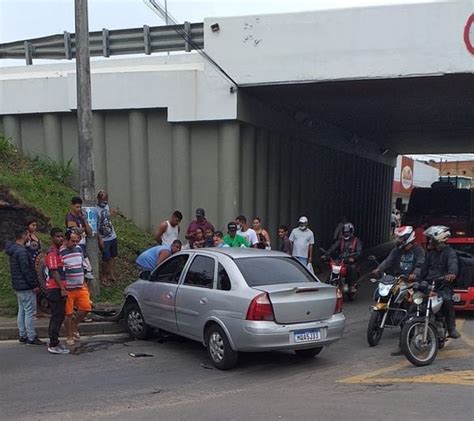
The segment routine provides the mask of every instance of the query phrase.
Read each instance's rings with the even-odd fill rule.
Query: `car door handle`
[[[172,299],[173,297],[173,293],[169,292],[166,294],[166,298],[168,299]]]
[[[206,297],[202,297],[204,298],[201,298],[199,302],[201,302],[199,303],[203,305],[207,304],[208,300]]]

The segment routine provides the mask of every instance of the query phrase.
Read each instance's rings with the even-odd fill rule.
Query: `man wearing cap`
[[[234,222],[229,222],[227,226],[228,230],[228,235],[227,233],[224,237],[224,243],[228,245],[230,247],[250,247],[249,243],[248,242],[245,237],[242,236],[237,234],[237,224]]]
[[[290,235],[289,239],[292,245],[292,255],[297,258],[300,262],[306,266],[312,263],[313,251],[314,239],[314,235],[312,231],[308,228],[308,218],[304,216],[300,216],[298,227],[293,229]]]
[[[201,228],[203,233],[210,229],[213,233],[215,231],[213,226],[205,217],[205,210],[202,208],[197,208],[195,213],[196,219],[191,221],[188,227],[186,232],[185,237],[189,242],[190,248],[193,248],[193,244],[196,230],[197,228]]]

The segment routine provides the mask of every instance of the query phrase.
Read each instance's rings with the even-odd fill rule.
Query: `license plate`
[[[293,333],[294,337],[294,341],[295,343],[308,342],[315,341],[321,339],[321,336],[320,329],[313,329],[309,330],[302,330],[294,331]]]
[[[461,300],[460,294],[453,294],[453,301],[456,302],[460,302]]]

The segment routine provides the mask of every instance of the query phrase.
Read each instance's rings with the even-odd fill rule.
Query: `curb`
[[[125,324],[122,320],[118,322],[104,322],[82,323],[80,325],[80,332],[82,336],[88,336],[104,334],[111,334],[126,333],[127,329]],[[13,340],[18,339],[18,327],[14,324],[9,324],[6,326],[0,326],[0,340]],[[48,338],[48,325],[43,324],[36,326],[36,330],[40,338]],[[64,325],[61,329],[61,336],[66,336]]]

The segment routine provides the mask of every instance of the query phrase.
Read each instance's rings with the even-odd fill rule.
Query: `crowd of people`
[[[33,217],[26,218],[25,225],[15,230],[15,241],[6,245],[6,252],[10,259],[11,281],[17,297],[18,310],[17,321],[19,332],[19,342],[27,345],[44,346],[47,344],[38,338],[35,323],[41,289],[40,282],[45,279],[44,289],[50,312],[48,352],[55,354],[67,354],[71,351],[65,346],[71,346],[80,338],[78,326],[92,309],[88,283],[93,277],[91,265],[87,255],[86,244],[87,236],[92,234],[92,228],[87,221],[82,208],[83,202],[80,197],[72,197],[69,212],[65,215],[64,228],[55,227],[50,230],[50,245],[45,251],[37,234],[38,220]],[[102,190],[97,193],[97,235],[102,257],[101,278],[103,283],[109,285],[115,281],[114,270],[114,258],[118,256],[117,237],[112,222],[107,193]],[[60,344],[59,335],[64,321],[67,335],[66,345]],[[44,268],[40,263],[42,253],[44,257]]]
[[[234,247],[254,248],[272,250],[272,242],[270,234],[262,225],[262,220],[258,217],[253,218],[251,229],[245,215],[239,215],[227,224],[227,230],[225,234],[220,230],[216,230],[214,226],[206,217],[205,209],[197,208],[195,212],[195,218],[189,223],[184,236],[187,242],[184,246],[179,239],[180,231],[180,224],[183,218],[182,213],[178,211],[173,212],[170,218],[160,223],[156,229],[155,238],[157,244],[141,253],[136,260],[138,270],[152,270],[166,258],[184,248],[196,249],[208,247],[215,247],[219,248]],[[306,266],[312,266],[313,255],[314,235],[308,226],[309,222],[307,217],[303,216],[298,220],[298,226],[289,233],[288,226],[282,225],[278,228],[279,245],[276,249],[294,256]]]

